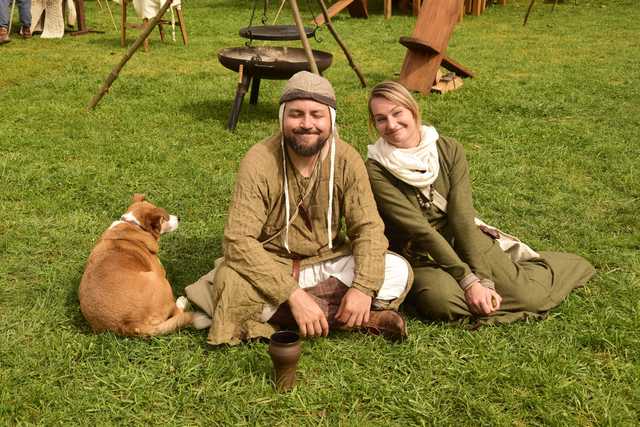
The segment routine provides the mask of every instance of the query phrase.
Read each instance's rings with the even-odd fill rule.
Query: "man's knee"
[[[212,317],[214,308],[212,303],[213,297],[213,290],[214,278],[218,269],[217,267],[212,270],[203,276],[197,281],[185,288],[186,295],[189,301],[204,311],[210,317]]]
[[[402,257],[393,253],[385,253],[385,271],[383,283],[377,295],[377,299],[385,301],[390,301],[398,298],[406,294],[407,287],[410,285],[409,280],[412,273],[408,262]]]

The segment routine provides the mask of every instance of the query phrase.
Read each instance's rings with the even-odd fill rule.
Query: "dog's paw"
[[[180,309],[185,310],[188,306],[189,308],[189,302],[187,298],[183,296],[180,296],[176,301],[176,306]]]
[[[205,313],[200,311],[197,311],[193,312],[193,322],[192,324],[194,328],[199,330],[207,328],[211,325],[212,321],[212,319]]]

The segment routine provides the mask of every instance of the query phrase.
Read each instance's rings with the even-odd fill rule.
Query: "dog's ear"
[[[148,225],[153,233],[159,235],[161,232],[163,222],[168,220],[169,216],[165,209],[159,208],[155,208],[149,213],[147,217],[147,221]]]
[[[145,200],[145,195],[140,193],[135,193],[132,198],[134,203],[139,202],[141,202]]]

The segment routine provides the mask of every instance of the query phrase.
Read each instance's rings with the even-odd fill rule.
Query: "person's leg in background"
[[[31,29],[31,0],[14,0],[18,2],[19,15],[21,24],[20,35],[25,39],[32,38]]]
[[[10,18],[11,8],[11,0],[0,0],[0,45],[10,42],[9,34],[8,30]]]

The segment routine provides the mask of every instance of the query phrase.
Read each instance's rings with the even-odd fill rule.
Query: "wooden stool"
[[[130,0],[120,0],[121,10],[121,34],[120,40],[122,48],[126,46],[126,29],[129,28],[142,29],[149,25],[149,18],[143,18],[143,24],[137,24],[127,23],[127,7]],[[184,46],[188,46],[188,36],[183,14],[180,6],[174,8],[172,7],[176,15],[176,22],[179,26]],[[164,35],[163,24],[171,24],[171,20],[161,19],[158,24],[158,27],[161,41],[164,41]],[[144,42],[144,49],[147,53],[149,49],[149,42],[147,37]]]
[[[459,19],[461,2],[448,0],[423,0],[421,8],[412,37],[400,37],[400,43],[408,48],[402,67],[400,75],[400,81],[409,91],[418,91],[426,95],[430,92],[435,82],[438,71],[441,65],[463,77],[473,77],[473,73],[454,61],[445,54],[451,34],[456,23]]]

